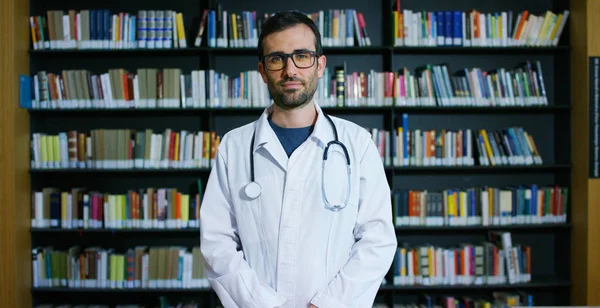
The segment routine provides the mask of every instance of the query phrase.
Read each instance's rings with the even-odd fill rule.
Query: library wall
[[[453,70],[480,66],[489,69],[496,67],[511,67],[528,60],[540,60],[551,106],[519,112],[514,109],[497,113],[466,108],[432,110],[427,108],[408,110],[411,129],[461,129],[466,122],[470,127],[497,130],[516,124],[531,133],[545,164],[521,170],[516,166],[494,167],[429,168],[387,165],[386,170],[393,190],[447,189],[450,182],[464,188],[484,183],[498,188],[519,182],[570,187],[568,222],[546,227],[520,226],[507,229],[513,233],[513,243],[530,244],[534,255],[533,282],[513,286],[501,284],[499,290],[524,290],[535,295],[536,303],[551,304],[600,305],[600,262],[600,244],[600,224],[596,223],[600,215],[600,180],[588,180],[588,56],[600,56],[600,40],[592,29],[600,29],[600,19],[590,18],[600,15],[600,2],[591,0],[559,0],[517,1],[487,3],[475,8],[484,11],[520,10],[570,9],[569,32],[564,34],[559,47],[546,50],[521,48],[487,51],[450,48],[446,52],[424,48],[393,48],[389,41],[390,1],[373,4],[356,0],[344,5],[364,12],[373,47],[346,51],[341,48],[331,48],[327,58],[331,69],[348,61],[348,73],[359,71],[397,71],[405,66],[412,72],[424,64],[451,63]],[[19,108],[19,74],[34,75],[38,70],[57,71],[79,68],[102,72],[114,67],[122,67],[132,72],[141,67],[181,67],[186,71],[208,67],[230,75],[255,68],[256,56],[247,50],[233,51],[204,49],[161,54],[116,52],[68,53],[39,51],[29,54],[30,37],[27,17],[53,9],[89,9],[82,1],[64,0],[55,2],[11,0],[0,2],[0,92],[3,96],[0,108],[0,307],[30,307],[33,302],[57,302],[69,296],[69,300],[105,300],[116,303],[128,298],[127,291],[112,292],[95,288],[91,291],[43,287],[31,292],[31,247],[53,245],[63,251],[74,245],[114,247],[122,252],[139,244],[167,245],[173,242],[190,247],[196,244],[197,236],[194,229],[175,232],[77,232],[73,230],[31,229],[31,191],[54,185],[65,191],[83,183],[102,192],[116,192],[123,189],[175,185],[189,191],[189,184],[201,177],[205,184],[207,172],[139,172],[133,171],[81,172],[34,170],[30,179],[30,144],[33,133],[57,134],[74,128],[84,132],[103,127],[144,129],[152,128],[160,134],[167,126],[175,131],[192,128],[215,131],[220,135],[232,128],[253,120],[259,110],[243,113],[235,109],[203,111],[130,112],[93,111],[87,112],[31,111]],[[426,243],[442,247],[485,241],[488,230],[503,230],[502,226],[450,227],[413,226],[398,224],[397,231],[401,242],[416,246]],[[394,283],[396,274],[392,268],[378,294],[377,303],[402,303],[421,300],[422,293],[483,296],[493,292],[494,286],[402,286]],[[329,109],[332,114],[355,121],[363,126],[392,131],[402,126],[403,109],[382,107],[364,111],[359,108]],[[187,0],[179,3],[153,0],[147,3],[156,7],[183,11],[187,33],[195,32],[202,6]],[[469,10],[474,1],[408,1],[401,1],[404,8],[414,10]],[[216,297],[206,290],[162,290],[172,298],[186,298],[198,291],[208,307],[217,307]],[[231,12],[254,9],[274,11],[288,7],[268,6],[255,8],[246,2],[226,0],[220,2]],[[138,12],[137,2],[105,1],[106,7],[116,11]],[[313,0],[302,4],[297,9],[311,12],[341,6]],[[571,79],[569,86],[562,86],[565,77]],[[569,258],[569,263],[558,262],[562,258]]]

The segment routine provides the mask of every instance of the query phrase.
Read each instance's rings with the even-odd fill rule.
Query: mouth
[[[296,82],[286,82],[281,84],[281,86],[285,89],[298,89],[302,87],[302,83]]]

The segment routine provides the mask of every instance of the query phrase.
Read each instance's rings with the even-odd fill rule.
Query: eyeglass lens
[[[287,58],[291,56],[294,63],[298,68],[306,68],[310,67],[314,64],[315,58],[314,53],[306,51],[308,52],[296,52],[292,54],[278,54],[270,55],[265,57],[265,64],[269,70],[279,70],[284,68],[287,62]]]

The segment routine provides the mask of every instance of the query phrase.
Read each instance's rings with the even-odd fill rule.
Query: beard
[[[273,80],[268,76],[268,87],[275,104],[278,107],[285,110],[289,110],[303,107],[311,101],[317,88],[316,76],[316,70],[312,75],[308,77],[308,80],[304,80],[300,78],[294,77],[285,78],[278,81]],[[281,86],[286,82],[299,82],[303,86],[299,89],[286,89]]]

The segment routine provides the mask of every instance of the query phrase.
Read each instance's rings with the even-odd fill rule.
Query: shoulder
[[[373,138],[371,133],[367,129],[356,123],[349,120],[334,116],[329,115],[334,123],[338,132],[340,140],[350,147],[356,152],[355,157],[362,157],[369,147],[369,146],[373,145]]]
[[[239,127],[237,127],[225,133],[221,139],[218,149],[218,153],[224,157],[226,157],[230,154],[236,154],[245,149],[244,153],[248,152],[251,145],[251,140],[254,130],[255,120],[249,123]]]

